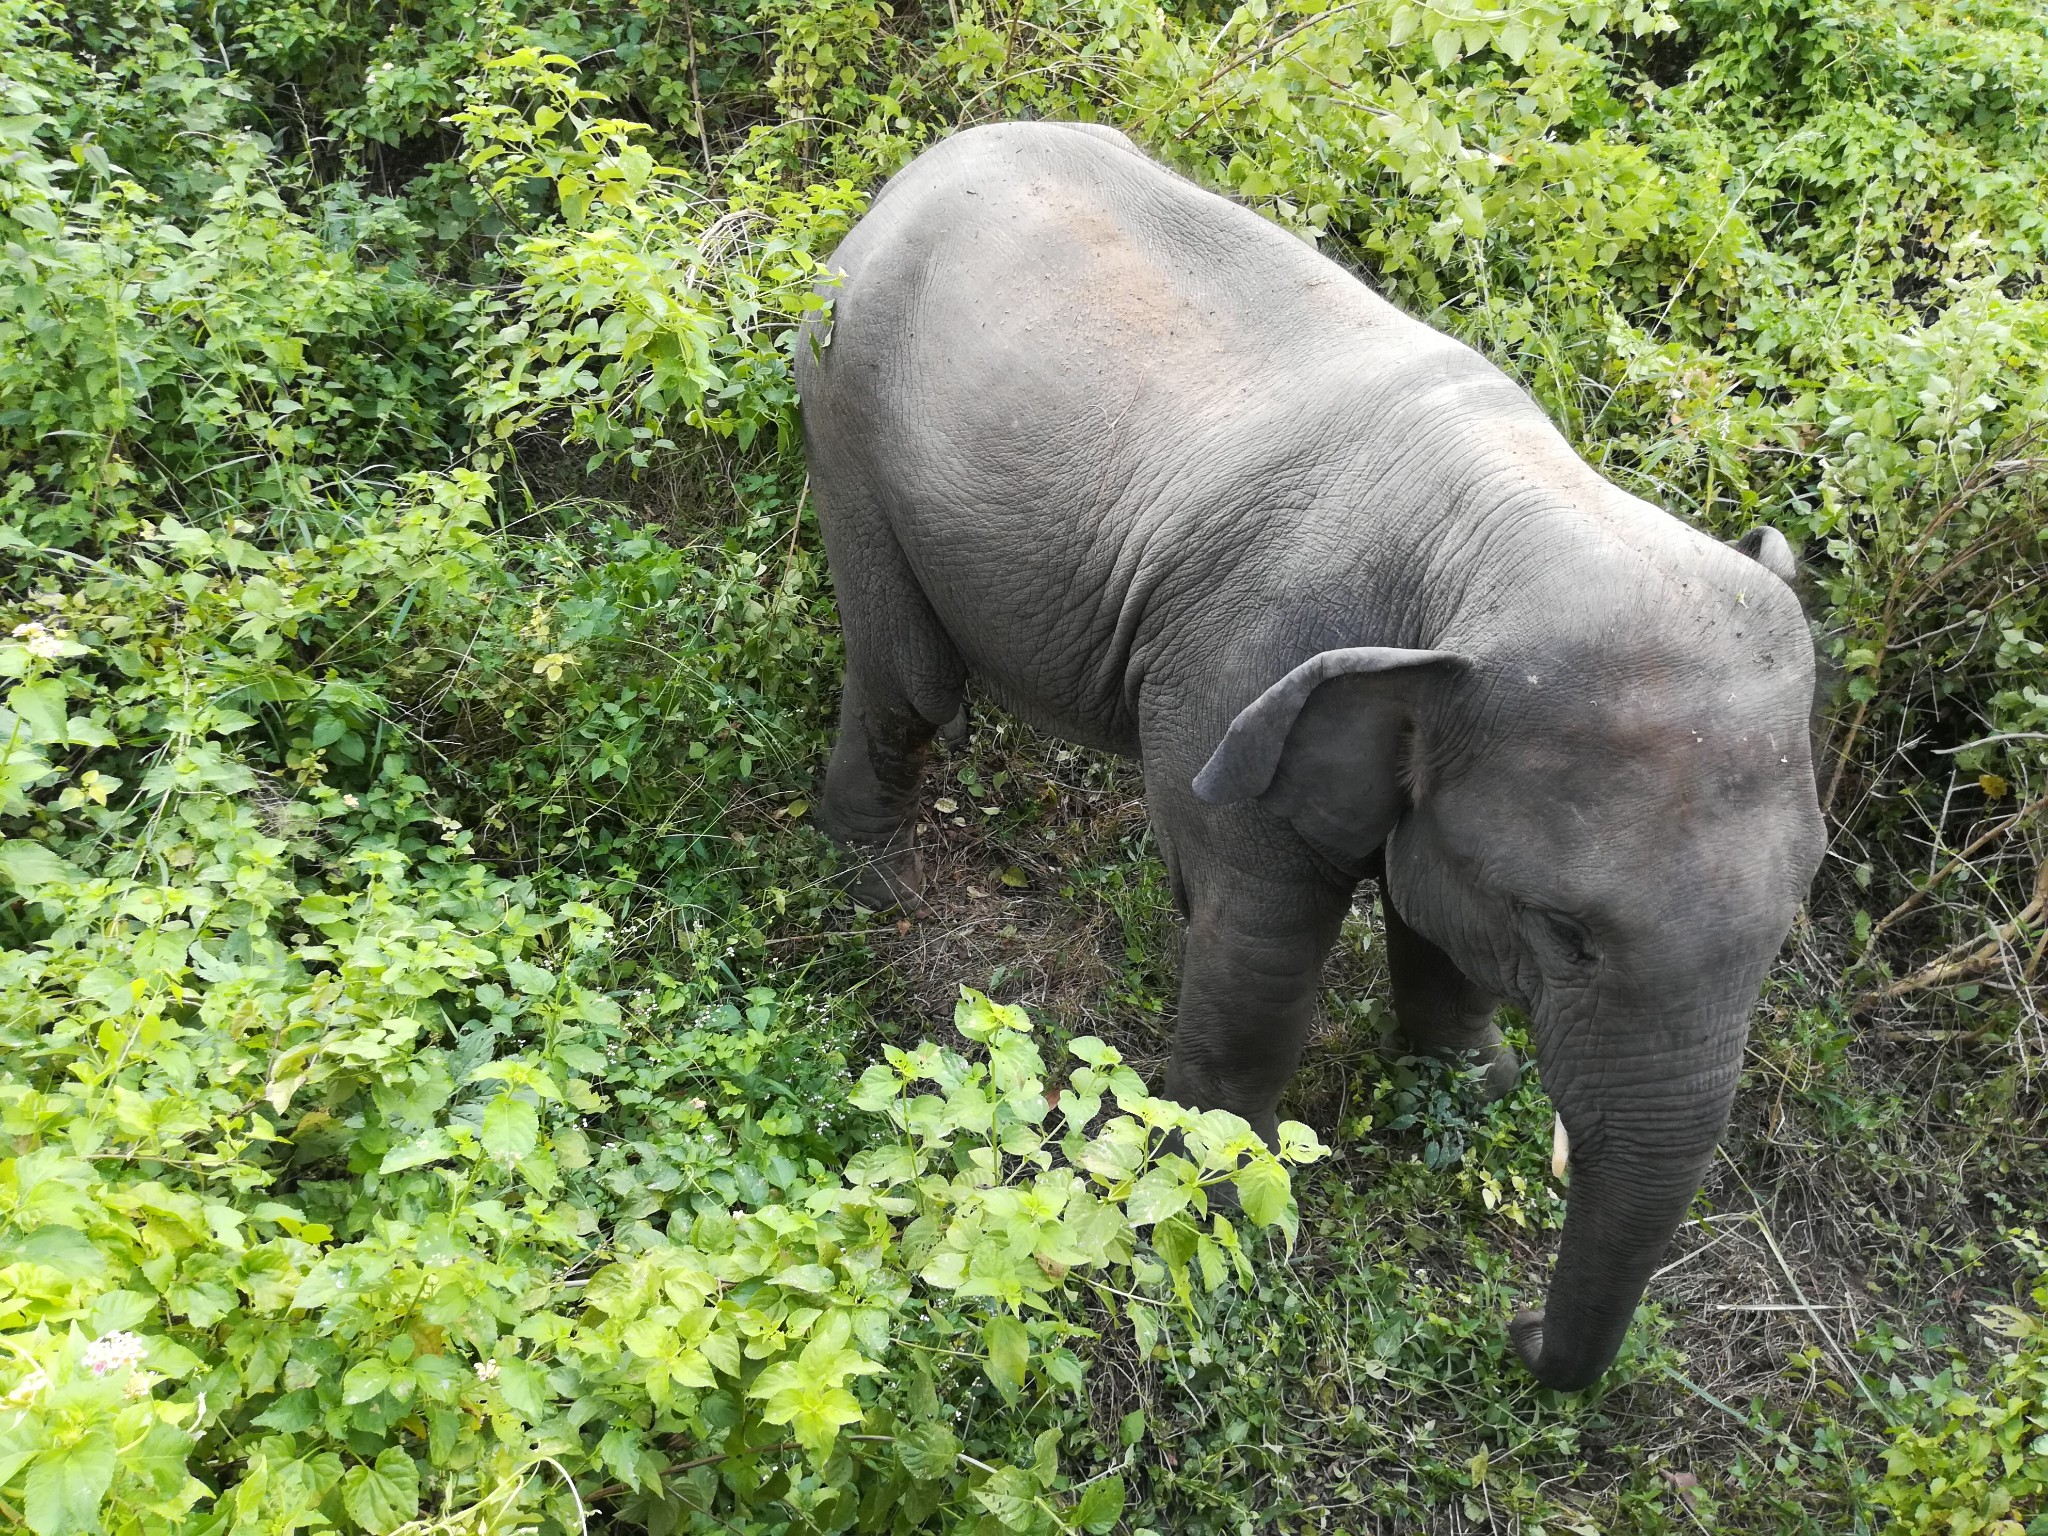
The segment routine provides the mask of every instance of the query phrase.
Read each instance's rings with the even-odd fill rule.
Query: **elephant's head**
[[[1514,1319],[1519,1354],[1541,1382],[1568,1390],[1590,1385],[1614,1360],[1643,1289],[1701,1180],[1730,1110],[1752,1008],[1822,855],[1808,731],[1814,666],[1810,634],[1788,585],[1790,554],[1775,533],[1742,553],[1690,536],[1680,564],[1595,585],[1532,576],[1519,598],[1447,627],[1431,650],[1368,648],[1322,652],[1243,710],[1195,785],[1211,804],[1254,798],[1332,854],[1358,859],[1384,845],[1389,893],[1406,923],[1441,947],[1475,983],[1520,1003],[1531,1016],[1541,1077],[1568,1134],[1572,1167],[1565,1232],[1546,1307]]]

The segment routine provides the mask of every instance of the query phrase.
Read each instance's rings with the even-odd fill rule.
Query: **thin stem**
[[[792,1440],[769,1446],[727,1453],[676,1463],[663,1468],[659,1476],[663,1479],[740,1457],[774,1454],[801,1448],[800,1442]],[[591,1502],[617,1497],[622,1494],[635,1491],[623,1483],[613,1483],[599,1489],[588,1496]]]
[[[687,71],[695,119],[696,133],[708,189],[713,173],[712,157],[709,150],[704,110],[700,93],[692,7],[689,0],[683,0],[682,8],[686,31]]]
[[[1925,885],[1901,902],[1874,925],[1865,946],[1866,952],[1886,931],[1925,902],[1939,885],[1990,844],[2012,830],[2048,803],[2048,795],[2043,795],[2023,806],[2012,815],[1981,834],[1927,880]]]

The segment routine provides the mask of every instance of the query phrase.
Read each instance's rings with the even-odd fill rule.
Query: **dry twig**
[[[2037,871],[2032,901],[2009,921],[1996,927],[1988,937],[1967,939],[1912,974],[1863,993],[1849,1005],[1850,1016],[1860,1015],[1883,1003],[1918,992],[1972,980],[1998,967],[2009,946],[2048,911],[2048,860]]]

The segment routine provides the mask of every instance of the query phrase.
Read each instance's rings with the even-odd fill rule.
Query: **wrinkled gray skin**
[[[848,663],[840,728],[820,808],[827,828],[866,863],[870,899],[907,898],[917,875],[910,838],[922,757],[937,728],[959,723],[969,672],[1021,716],[1062,737],[1141,758],[1152,823],[1188,928],[1168,1092],[1187,1104],[1236,1110],[1270,1137],[1315,1007],[1319,968],[1363,876],[1383,882],[1394,1012],[1417,1049],[1487,1058],[1496,1091],[1518,1070],[1491,1020],[1503,998],[1528,1010],[1542,1080],[1571,1138],[1569,1210],[1546,1307],[1511,1324],[1520,1357],[1546,1385],[1584,1388],[1613,1361],[1643,1287],[1698,1186],[1730,1107],[1753,1003],[1822,854],[1807,729],[1814,661],[1783,538],[1765,530],[1731,549],[1609,484],[1580,460],[1525,393],[1478,354],[1400,313],[1293,236],[1159,168],[1113,131],[1038,123],[977,128],[939,145],[896,178],[840,248],[833,319],[800,346],[799,371],[811,471],[844,624]]]

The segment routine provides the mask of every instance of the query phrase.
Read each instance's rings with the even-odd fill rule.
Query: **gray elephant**
[[[1765,529],[1731,549],[1614,486],[1586,465],[1521,389],[1469,348],[1405,316],[1299,239],[1158,166],[1113,130],[1047,123],[986,126],[946,140],[893,179],[837,252],[832,313],[800,338],[798,368],[810,469],[845,631],[848,670],[820,814],[828,831],[867,865],[874,899],[905,896],[917,877],[912,835],[922,759],[937,729],[957,719],[970,672],[1015,713],[1062,737],[1141,759],[1151,821],[1187,928],[1178,1020],[1165,1090],[1181,1102],[1239,1112],[1270,1137],[1315,1007],[1320,966],[1364,877],[1382,882],[1394,1013],[1418,1050],[1484,1055],[1498,1090],[1519,1070],[1491,1019],[1503,998],[1528,1010],[1542,1081],[1568,1134],[1573,1170],[1560,1255],[1545,1306],[1511,1322],[1517,1352],[1544,1384],[1589,1385],[1612,1363],[1646,1282],[1698,1186],[1731,1106],[1751,1011],[1824,847],[1807,734],[1815,662],[1784,539]]]

